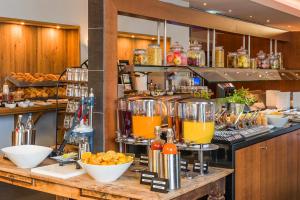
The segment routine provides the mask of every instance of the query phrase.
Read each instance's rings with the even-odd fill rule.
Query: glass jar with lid
[[[185,51],[184,50],[183,46],[181,45],[177,42],[176,42],[171,46],[170,50],[167,55],[167,64],[170,65],[177,65],[175,66],[183,65],[187,65],[187,56]]]
[[[269,64],[269,60],[266,55],[266,53],[264,53],[261,49],[257,54],[257,67],[263,69],[269,69],[270,65]]]
[[[136,138],[151,139],[155,138],[155,134],[154,132],[155,126],[161,126],[162,120],[162,101],[150,98],[145,98],[141,99],[133,100],[131,104],[132,106],[132,124],[133,136]]]
[[[237,57],[238,57],[237,62],[238,60],[237,64],[237,67],[242,68],[249,68],[250,66],[250,59],[248,53],[248,52],[245,48],[241,47],[242,48],[238,49],[237,54],[238,52]]]
[[[237,53],[235,52],[229,52],[227,56],[227,68],[237,68]]]
[[[220,47],[216,47],[215,50],[215,67],[225,68],[224,67],[224,51],[223,46],[218,46]]]
[[[190,48],[187,53],[187,64],[190,66],[204,67],[206,62],[205,53],[203,49],[202,50],[202,45],[196,41],[192,44],[190,44]]]
[[[270,55],[269,53],[269,58],[270,68],[273,69],[279,69],[280,67],[280,59],[278,55],[279,54],[275,54],[271,53]]]
[[[162,65],[162,48],[161,50],[160,45],[156,44],[149,44],[147,50],[147,64],[150,65]]]
[[[177,115],[179,120],[180,120],[182,136],[185,143],[206,144],[211,143],[215,130],[215,105],[213,101],[196,98],[192,98],[190,99],[186,99],[177,103]]]
[[[133,64],[136,65],[143,65],[147,64],[147,62],[146,49],[134,49],[133,60]]]

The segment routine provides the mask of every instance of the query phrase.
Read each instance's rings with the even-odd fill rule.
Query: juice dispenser
[[[133,117],[132,115],[133,131],[133,136],[136,138],[151,139],[155,138],[154,129],[155,131],[155,126],[161,126],[162,120],[161,113],[162,115],[162,101],[153,99],[147,98],[143,99],[140,99],[132,101],[132,109]]]
[[[186,99],[178,103],[178,107],[177,114],[180,121],[180,126],[178,127],[182,133],[183,141],[188,144],[206,144],[211,143],[214,134],[215,128],[215,105],[213,101],[206,100],[194,98]]]
[[[121,137],[126,137],[126,138],[131,136],[132,130],[132,113],[129,100],[124,98],[122,98],[118,100],[118,110],[117,114],[118,118],[118,129]]]

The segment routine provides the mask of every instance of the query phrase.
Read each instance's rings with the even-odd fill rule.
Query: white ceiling
[[[300,0],[184,0],[189,2],[191,7],[204,11],[208,11],[217,12],[217,14],[222,15],[255,23],[261,24],[272,27],[290,31],[300,31]]]

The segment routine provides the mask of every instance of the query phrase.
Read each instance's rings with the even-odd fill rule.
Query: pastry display
[[[20,97],[20,94],[23,98],[24,99],[44,98],[56,97],[56,87],[46,87],[38,88],[30,87],[28,88],[18,88],[16,92]],[[66,89],[62,87],[59,87],[58,90],[58,97],[60,98],[64,98],[66,93]]]
[[[57,81],[59,79],[59,75],[51,74],[37,73],[33,74],[27,73],[18,73],[12,72],[10,76],[12,78],[18,81],[22,82],[31,83],[35,83],[49,81]],[[62,77],[62,80],[66,79],[64,78],[66,77]]]

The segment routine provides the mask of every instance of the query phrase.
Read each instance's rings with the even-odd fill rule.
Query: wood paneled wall
[[[132,64],[133,59],[133,55],[134,49],[138,48],[141,49],[147,49],[148,45],[151,44],[155,44],[156,42],[156,40],[146,39],[137,38],[133,38],[118,36],[118,60],[129,60],[130,64]],[[167,39],[167,51],[169,50],[170,46],[170,39]],[[163,40],[161,40],[160,45],[160,46],[163,50]]]
[[[1,66],[0,76],[3,78],[11,72],[28,72],[33,73],[37,72],[46,73],[53,73],[57,74],[62,72],[66,66],[75,66],[80,64],[79,29],[59,29],[43,27],[23,25],[4,23],[0,23],[0,68]]]

